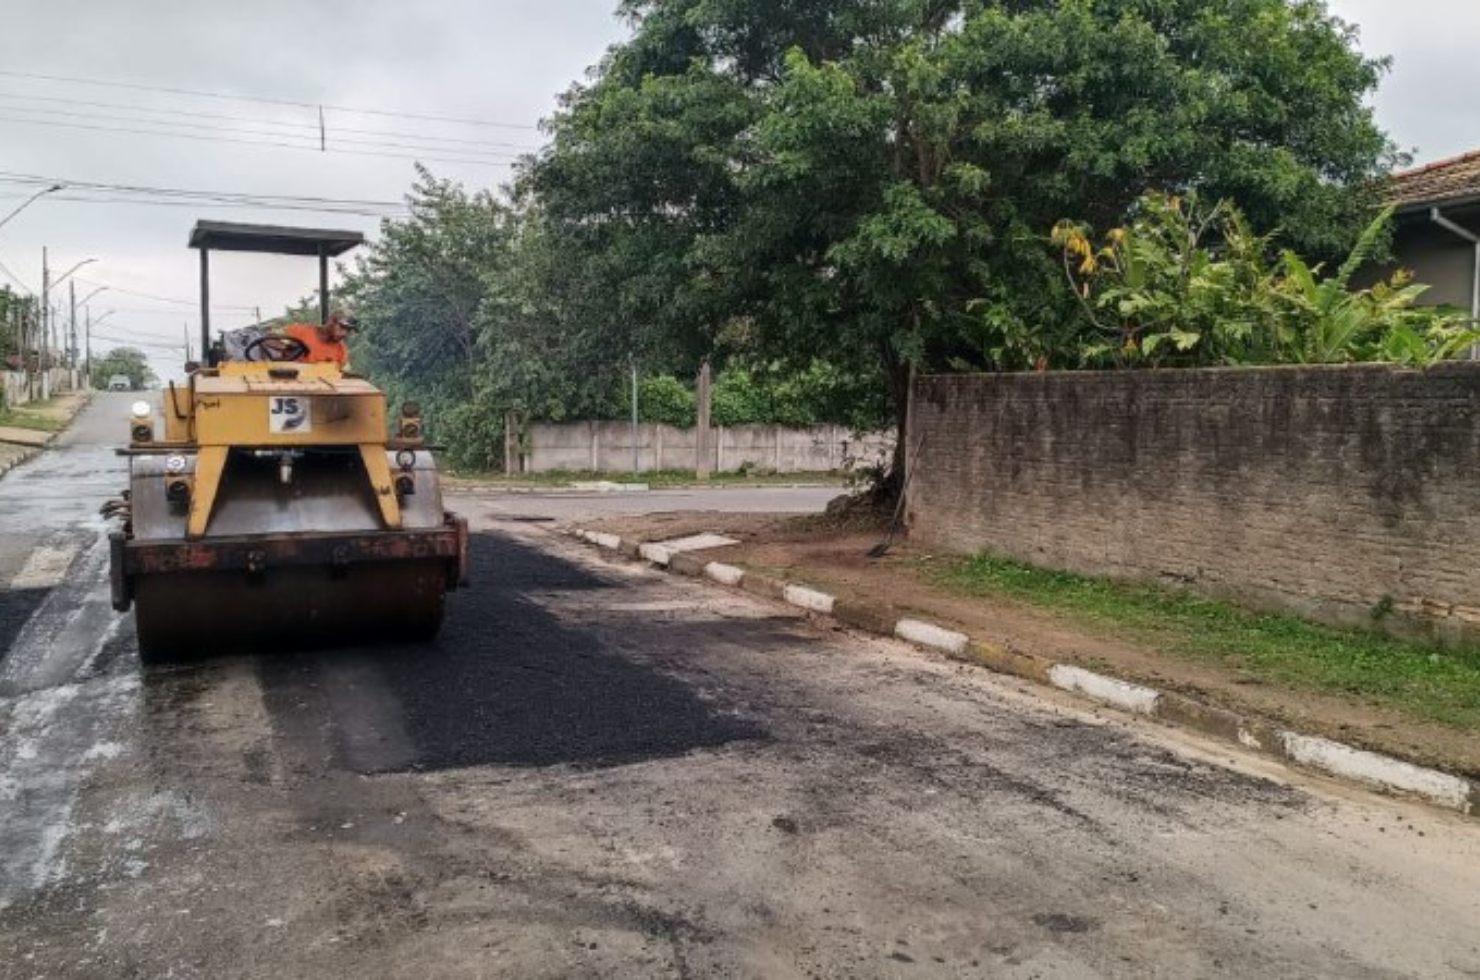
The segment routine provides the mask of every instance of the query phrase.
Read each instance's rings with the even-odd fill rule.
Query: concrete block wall
[[[870,463],[892,451],[893,435],[878,433],[861,435],[839,426],[817,426],[801,429],[755,425],[713,429],[711,441],[711,467],[716,472],[738,471],[742,466],[783,473],[830,472]],[[632,470],[632,429],[629,422],[580,422],[576,423],[532,423],[526,430],[524,472],[578,471],[625,472]],[[643,471],[692,469],[696,466],[697,429],[648,424],[637,426],[638,468]]]
[[[1380,625],[1392,631],[1452,640],[1480,637],[1480,364],[1454,362],[1424,372],[1372,366],[925,377],[913,391],[913,434],[921,441],[905,507],[911,537],[932,548],[961,553],[987,552],[1048,568],[1172,585],[1343,625]]]
[[[43,400],[59,394],[78,389],[81,383],[81,372],[59,367],[30,375],[23,371],[0,371],[0,392],[4,397],[3,404],[12,407],[24,405],[33,400]]]
[[[2,371],[0,375],[0,405],[11,406],[16,406],[24,404],[29,400],[29,393],[26,373],[18,371]]]

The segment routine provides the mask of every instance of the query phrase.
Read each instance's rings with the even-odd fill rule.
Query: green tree
[[[485,277],[506,263],[513,222],[511,211],[490,192],[472,193],[419,167],[418,180],[407,197],[411,215],[403,220],[385,220],[374,245],[359,257],[338,294],[338,301],[354,311],[361,329],[351,342],[352,364],[383,387],[394,400],[420,400],[439,438],[450,438],[450,428],[471,423],[468,408],[476,399],[480,315],[488,293]],[[486,432],[475,441],[481,447],[489,441]]]
[[[123,375],[128,377],[134,391],[152,386],[158,379],[148,364],[147,355],[141,350],[130,347],[118,347],[103,355],[93,359],[90,378],[93,388],[105,389],[110,378],[116,375]]]
[[[586,328],[639,336],[633,344],[698,354],[735,345],[747,357],[806,364],[821,355],[845,373],[875,370],[902,426],[911,368],[1011,369],[1070,363],[1087,326],[1043,240],[1043,231],[1068,214],[1108,228],[1149,188],[1176,188],[1239,201],[1255,228],[1282,227],[1290,244],[1322,258],[1348,248],[1367,220],[1370,188],[1395,159],[1367,104],[1383,66],[1357,53],[1352,30],[1313,0],[626,0],[635,36],[612,51],[590,83],[572,88],[553,124],[553,147],[526,171],[523,182],[564,262],[601,285],[606,301]]]
[[[34,324],[37,314],[38,304],[35,298],[20,296],[8,287],[0,285],[0,369],[4,369],[7,359],[20,356],[23,336],[23,324]]]

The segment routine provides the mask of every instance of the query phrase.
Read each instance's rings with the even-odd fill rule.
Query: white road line
[[[61,546],[42,546],[35,549],[10,584],[11,590],[52,588],[62,582],[78,550],[74,544],[69,543]]]

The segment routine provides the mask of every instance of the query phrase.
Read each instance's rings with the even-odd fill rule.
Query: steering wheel
[[[309,348],[301,341],[293,337],[277,335],[268,335],[252,340],[243,351],[243,357],[249,362],[290,362],[302,360],[308,356]]]

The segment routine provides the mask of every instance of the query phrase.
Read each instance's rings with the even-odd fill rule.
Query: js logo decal
[[[269,399],[269,428],[272,433],[298,433],[311,431],[310,400],[306,398],[292,397],[274,397]]]

